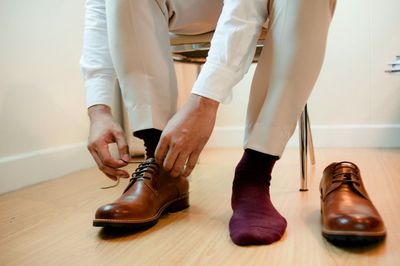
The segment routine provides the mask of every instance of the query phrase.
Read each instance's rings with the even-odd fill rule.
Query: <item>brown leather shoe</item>
[[[112,203],[100,207],[97,211],[93,222],[93,226],[100,226],[105,227],[112,226],[116,227],[120,226],[139,227],[152,225],[156,223],[161,215],[165,212],[176,212],[185,209],[189,207],[188,194],[189,185],[187,179],[183,177],[173,177],[159,166],[152,157],[144,162],[140,164],[133,174],[129,184],[119,199]]]
[[[321,199],[322,233],[325,238],[333,242],[344,243],[365,243],[378,241],[383,239],[386,235],[386,231],[381,217],[372,203],[362,182],[359,169],[354,163],[348,162],[331,163],[324,171],[320,185]]]

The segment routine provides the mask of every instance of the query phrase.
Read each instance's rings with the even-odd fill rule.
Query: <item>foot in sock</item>
[[[250,149],[246,149],[242,158],[236,168],[233,184],[231,205],[232,203],[233,214],[229,224],[230,235],[233,242],[238,245],[261,245],[270,244],[280,239],[285,231],[287,225],[286,221],[274,207],[270,199],[269,190],[272,169],[278,157],[258,152]]]
[[[147,129],[134,132],[133,135],[138,138],[143,140],[144,142],[146,157],[146,159],[150,158],[154,158],[154,154],[162,133],[163,132],[157,129],[151,128],[152,129]]]

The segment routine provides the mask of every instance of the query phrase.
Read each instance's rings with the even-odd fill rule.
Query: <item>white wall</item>
[[[0,5],[0,74],[0,193],[45,180],[93,165],[85,149],[88,129],[88,121],[84,104],[84,91],[78,65],[81,50],[84,9],[84,1],[22,0],[1,0]]]
[[[88,130],[88,122],[84,105],[84,91],[78,64],[81,51],[84,9],[84,0],[75,1],[27,0],[1,0],[0,5],[0,142],[0,193],[52,178],[93,165],[91,158],[85,148]],[[320,78],[309,103],[314,130],[315,140],[319,145],[400,146],[400,76],[383,73],[386,63],[400,53],[400,18],[397,13],[400,8],[400,0],[344,0],[338,2],[337,13],[332,25],[326,59]],[[250,73],[234,90],[234,102],[221,107],[216,129],[208,146],[240,146],[249,85],[254,66]],[[179,66],[177,76],[196,73],[194,67],[184,70]],[[187,76],[180,84],[182,88],[190,91],[191,77]]]
[[[384,73],[387,63],[394,60],[396,55],[400,55],[400,0],[339,0],[334,19],[331,26],[325,61],[318,81],[309,101],[310,118],[313,126],[314,140],[317,146],[400,147],[400,75]],[[234,99],[231,104],[222,106],[220,110],[216,129],[209,143],[210,146],[237,146],[242,144],[243,128],[250,83],[255,66],[253,66],[243,81],[234,88]],[[289,143],[290,146],[297,145],[297,132]]]

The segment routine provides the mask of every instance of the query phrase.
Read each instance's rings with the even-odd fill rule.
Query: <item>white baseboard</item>
[[[315,147],[372,147],[376,148],[380,147],[391,148],[396,148],[400,147],[400,125],[396,124],[380,124],[378,125],[334,125],[324,126],[318,125],[312,126],[312,134]],[[244,127],[216,127],[206,147],[242,147],[244,132]],[[297,128],[292,137],[289,141],[287,147],[297,147],[299,141]]]
[[[76,144],[36,151],[7,157],[0,158],[0,194],[48,180],[90,167],[94,166],[94,163],[86,148],[86,143],[78,143]]]
[[[76,144],[53,148],[12,156],[0,158],[0,194],[48,180],[65,175],[69,173],[91,167],[95,165],[86,148],[86,143],[78,143]],[[392,125],[349,125],[313,126],[312,129],[314,144],[317,147],[377,147],[396,148],[400,147],[400,125]],[[242,147],[244,129],[241,127],[216,127],[206,147]],[[298,146],[298,135],[297,130],[289,141],[288,147],[293,147]]]

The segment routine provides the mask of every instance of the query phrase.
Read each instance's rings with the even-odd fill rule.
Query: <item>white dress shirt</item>
[[[232,88],[240,81],[248,70],[252,61],[256,47],[256,43],[262,27],[267,18],[267,0],[225,0],[223,9],[216,28],[207,60],[191,92],[221,102],[229,100]],[[89,107],[98,104],[103,104],[111,106],[116,76],[108,47],[107,24],[104,0],[87,0],[84,37],[83,52],[80,62],[81,66],[81,71],[85,81],[86,95],[86,106]]]

